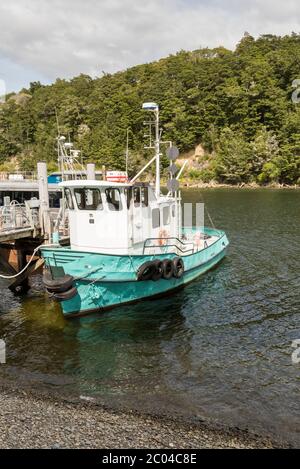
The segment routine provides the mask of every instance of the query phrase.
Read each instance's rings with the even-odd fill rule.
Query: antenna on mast
[[[76,176],[82,177],[85,170],[83,166],[82,161],[81,151],[74,149],[74,145],[71,141],[67,141],[66,137],[61,135],[57,138],[58,150],[58,158],[60,170],[62,177],[63,181],[66,171],[70,173],[71,177],[75,179],[78,177]],[[79,173],[77,172],[79,168]]]
[[[126,172],[128,178],[128,168],[129,152],[129,130],[131,129],[127,128],[126,146],[126,151],[125,155],[126,161]]]
[[[55,105],[55,113],[56,119],[57,131],[59,137],[60,134],[59,121],[58,117],[57,108]]]

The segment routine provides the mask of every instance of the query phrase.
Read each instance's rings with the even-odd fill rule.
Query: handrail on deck
[[[187,243],[183,242],[183,241],[176,237],[170,237],[166,238],[161,237],[157,238],[149,238],[144,241],[143,251],[143,255],[145,254],[145,250],[151,248],[156,248],[161,247],[163,248],[174,247],[180,251],[182,253],[190,253],[188,252],[194,253],[195,248],[194,243],[191,242]],[[188,249],[182,249],[176,244],[170,244],[154,245],[155,244],[150,245],[146,245],[148,241],[171,241],[173,240],[179,242],[181,246],[186,246],[191,245],[192,247]]]

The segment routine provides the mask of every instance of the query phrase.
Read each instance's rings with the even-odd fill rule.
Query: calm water
[[[283,436],[295,444],[300,444],[300,365],[291,364],[292,339],[300,339],[300,297],[299,293],[300,273],[300,192],[279,190],[240,190],[219,189],[203,191],[190,191],[185,194],[186,201],[200,201],[203,196],[217,227],[227,230],[231,243],[227,258],[215,269],[170,298],[157,301],[149,301],[80,319],[65,321],[57,305],[50,302],[37,285],[29,297],[22,300],[3,290],[0,297],[0,338],[5,338],[7,345],[7,365],[0,365],[0,379],[18,381],[60,392],[68,392],[108,401],[116,405],[122,405],[189,417],[207,418],[228,424]]]

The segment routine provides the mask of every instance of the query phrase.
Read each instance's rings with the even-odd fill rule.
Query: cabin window
[[[144,207],[148,207],[148,188],[146,187],[142,187],[141,190],[141,198],[142,206]]]
[[[68,209],[73,210],[74,210],[74,205],[71,190],[67,188],[68,189],[65,189],[64,193],[67,206]]]
[[[140,206],[141,198],[140,189],[139,187],[135,187],[134,190],[134,205],[135,207],[139,207]]]
[[[160,227],[160,210],[157,208],[152,210],[152,228],[155,229]]]
[[[74,191],[77,204],[79,210],[95,211],[96,210],[103,210],[103,207],[101,195],[99,189],[85,188],[87,189],[75,189]]]
[[[169,225],[170,223],[170,208],[167,206],[163,208],[163,224],[165,225]]]
[[[118,211],[122,210],[121,197],[119,189],[115,188],[109,188],[105,190],[105,191],[107,202],[109,209],[113,211]]]

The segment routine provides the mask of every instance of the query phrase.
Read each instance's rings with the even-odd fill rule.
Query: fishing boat
[[[200,226],[182,226],[182,203],[178,179],[174,177],[175,169],[174,161],[179,153],[176,147],[170,146],[167,152],[170,162],[170,171],[171,177],[168,183],[169,194],[162,195],[160,184],[161,133],[159,125],[159,106],[154,103],[145,103],[142,108],[154,112],[155,140],[153,146],[156,154],[145,167],[132,179],[126,182],[115,182],[111,180],[74,180],[64,181],[59,184],[63,191],[68,210],[70,235],[70,246],[61,246],[56,238],[57,244],[41,246],[41,252],[45,262],[44,284],[50,297],[60,302],[63,314],[68,318],[168,294],[194,280],[199,276],[218,264],[224,257],[229,243],[225,232],[217,229]],[[139,181],[141,174],[156,161],[156,175],[155,186]]]

